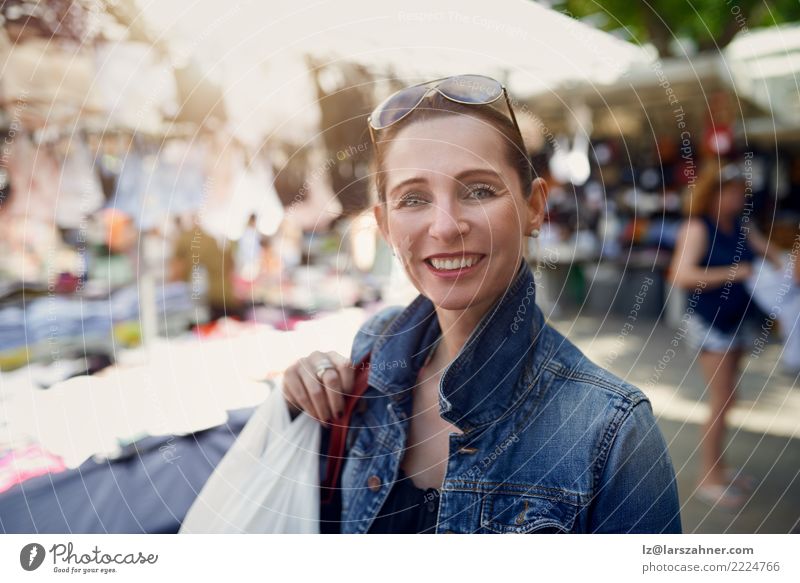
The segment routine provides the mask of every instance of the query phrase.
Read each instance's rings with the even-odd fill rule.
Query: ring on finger
[[[321,381],[324,374],[327,370],[331,370],[337,368],[329,361],[324,361],[317,365],[315,372],[315,376]]]

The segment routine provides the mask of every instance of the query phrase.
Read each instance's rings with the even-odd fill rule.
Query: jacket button
[[[373,475],[368,478],[367,483],[369,489],[373,492],[379,492],[382,482],[379,476]]]

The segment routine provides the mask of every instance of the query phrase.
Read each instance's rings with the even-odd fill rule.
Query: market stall
[[[607,311],[610,296],[614,313],[623,316],[630,310],[630,300],[648,279],[652,281],[640,312],[655,318],[681,309],[665,307],[671,294],[664,278],[681,220],[682,197],[696,179],[700,166],[708,160],[735,160],[747,171],[749,203],[755,223],[779,249],[791,250],[800,222],[800,123],[794,68],[782,66],[786,59],[797,61],[797,25],[742,33],[724,51],[634,64],[613,83],[602,85],[577,82],[564,90],[539,94],[528,102],[541,118],[547,136],[539,155],[545,159],[541,172],[554,184],[549,204],[551,221],[542,243],[531,249],[540,262],[557,266],[543,272],[553,280],[550,293],[565,308]]]

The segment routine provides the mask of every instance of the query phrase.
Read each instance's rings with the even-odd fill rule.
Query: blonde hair
[[[726,165],[717,160],[706,164],[700,169],[697,179],[693,187],[688,189],[684,196],[683,214],[687,217],[697,217],[710,215],[711,206],[715,203],[717,196],[721,191],[723,185],[731,181],[723,176],[723,169]]]

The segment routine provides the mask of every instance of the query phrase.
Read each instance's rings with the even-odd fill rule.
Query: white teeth
[[[444,259],[430,259],[431,263],[436,269],[445,270],[449,270],[460,269],[472,266],[477,261],[477,257],[473,256],[468,257],[463,257],[459,259],[446,260]]]

